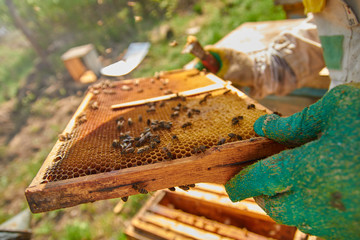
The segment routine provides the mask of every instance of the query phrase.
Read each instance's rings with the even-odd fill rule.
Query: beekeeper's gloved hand
[[[231,49],[225,48],[219,48],[212,46],[206,46],[205,50],[210,52],[220,64],[220,68],[216,75],[223,79],[232,81],[235,84],[242,86],[246,86],[253,87],[254,75],[254,61],[245,53]],[[205,67],[199,60],[194,67],[201,70]]]
[[[257,134],[291,146],[299,146],[267,158],[245,168],[228,182],[225,186],[231,200],[239,201],[249,197],[255,197],[256,202],[277,222],[298,227],[301,231],[328,239],[360,239],[360,120],[360,83],[349,85],[341,85],[333,89],[317,102],[304,110],[289,117],[280,117],[274,114],[261,116],[255,123],[254,128]]]
[[[297,87],[296,77],[292,70],[280,53],[271,47],[255,54],[250,55],[246,53],[226,48],[218,48],[211,46],[206,46],[205,50],[209,51],[218,61],[220,64],[220,70],[215,74],[225,80],[229,80],[237,87],[250,87],[251,90],[250,95],[255,98],[262,98],[269,94],[286,95]],[[205,67],[203,65],[199,60],[195,66],[199,71]]]

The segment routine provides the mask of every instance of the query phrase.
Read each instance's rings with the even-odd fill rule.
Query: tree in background
[[[23,34],[30,43],[42,61],[42,62],[46,63],[47,61],[47,55],[46,50],[43,49],[38,43],[35,38],[35,37],[32,32],[25,23],[19,14],[12,0],[5,0],[5,3],[9,11],[9,15],[10,15],[14,24]]]

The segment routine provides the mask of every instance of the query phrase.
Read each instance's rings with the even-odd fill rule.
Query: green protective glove
[[[212,46],[206,46],[205,50],[210,52],[220,64],[220,68],[216,75],[223,79],[232,81],[235,84],[239,86],[247,86],[252,87],[254,79],[254,61],[245,53],[231,49],[225,48],[219,48]],[[204,66],[199,59],[195,65],[198,70],[204,69]]]
[[[360,239],[360,83],[349,85],[341,85],[334,88],[316,103],[289,117],[280,117],[274,114],[261,116],[255,123],[254,128],[256,133],[292,147],[299,146],[267,158],[247,167],[226,183],[225,187],[232,201],[239,201],[249,197],[255,197],[255,201],[277,222],[298,227],[301,231],[327,239]]]

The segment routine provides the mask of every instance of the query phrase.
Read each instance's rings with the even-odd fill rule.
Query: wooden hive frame
[[[299,232],[295,227],[278,224],[267,215],[255,202],[252,197],[236,203],[232,203],[221,185],[202,183],[186,192],[180,189],[175,192],[166,190],[158,191],[153,197],[148,200],[132,219],[125,232],[129,239],[211,239],[222,239],[261,240],[279,239],[284,240],[295,239],[295,235]]]
[[[152,164],[122,169],[117,171],[100,173],[58,181],[48,182],[43,180],[44,173],[53,160],[54,154],[54,150],[59,144],[59,140],[55,145],[52,151],[35,177],[30,185],[25,192],[26,197],[32,212],[36,213],[74,206],[80,204],[101,200],[129,196],[139,194],[132,186],[135,184],[140,184],[145,187],[147,191],[153,191],[170,187],[202,182],[224,184],[245,166],[253,162],[282,151],[284,147],[276,142],[261,137],[253,138],[253,139],[229,143],[207,149],[205,153],[194,155],[184,158]],[[230,90],[247,103],[256,105],[256,109],[262,109],[269,113],[272,113],[237,89],[213,75],[209,73],[206,77]],[[67,126],[64,132],[69,132],[82,112],[88,105],[93,94],[88,93]]]

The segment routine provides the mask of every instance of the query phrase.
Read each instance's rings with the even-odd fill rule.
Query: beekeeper
[[[233,50],[221,48],[208,48],[221,62],[221,68],[217,74],[238,84],[251,87],[253,96],[261,98],[269,94],[286,94],[298,87],[302,86],[321,70],[325,62],[331,78],[330,90],[316,103],[289,117],[282,117],[272,114],[260,117],[253,126],[257,134],[287,145],[292,148],[260,161],[244,169],[230,180],[225,186],[231,200],[239,201],[249,197],[254,197],[257,203],[277,222],[298,227],[301,231],[327,239],[360,239],[360,33],[360,0],[303,0],[306,12],[313,14],[321,45],[317,41],[310,21],[304,22],[302,26],[283,33],[273,42],[267,50],[251,56]]]

